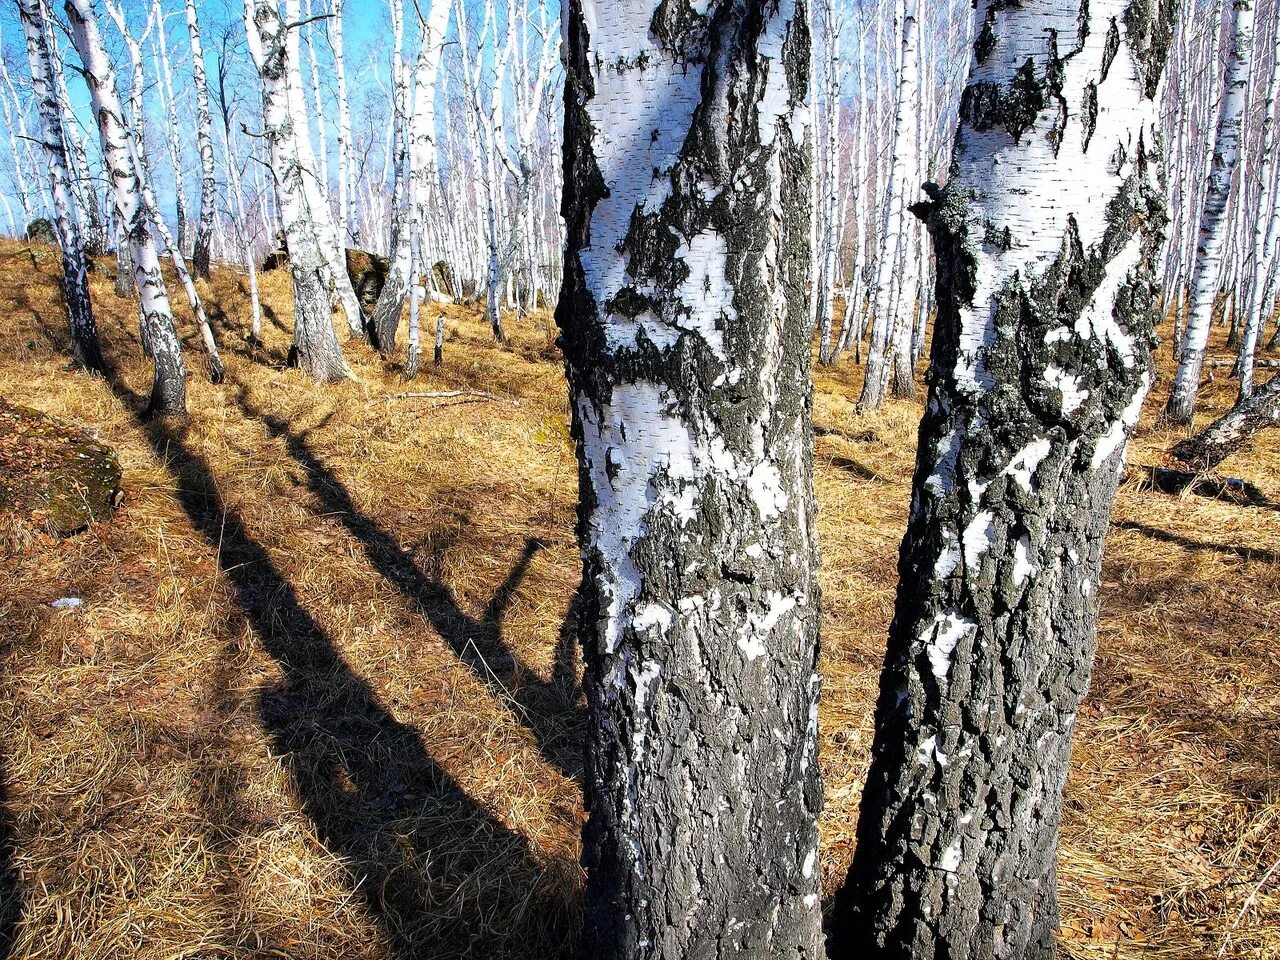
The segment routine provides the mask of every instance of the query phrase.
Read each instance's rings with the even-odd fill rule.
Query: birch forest
[[[757,960],[1280,957],[1280,63],[1279,0],[0,0],[0,960],[143,958]]]

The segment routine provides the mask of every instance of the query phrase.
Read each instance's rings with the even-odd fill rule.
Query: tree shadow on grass
[[[554,958],[571,956],[579,907],[575,868],[536,850],[477,803],[432,758],[417,730],[394,719],[365,680],[354,673],[265,549],[245,529],[237,511],[222,502],[212,469],[186,442],[182,426],[159,419],[144,420],[145,398],[117,387],[155,453],[177,479],[176,497],[196,530],[217,553],[218,564],[234,589],[236,605],[281,671],[282,679],[259,692],[259,713],[278,757],[291,775],[304,808],[324,845],[343,861],[353,888],[376,918],[397,960],[424,958]]]
[[[428,576],[391,534],[358,508],[346,486],[311,448],[306,432],[296,431],[284,420],[253,407],[241,387],[236,400],[247,418],[261,422],[272,436],[283,441],[288,454],[306,472],[308,488],[319,503],[315,512],[338,521],[361,545],[368,562],[384,580],[412,602],[463,663],[515,714],[534,736],[543,757],[567,776],[581,780],[582,761],[583,718],[576,706],[573,663],[580,596],[575,593],[557,642],[556,661],[551,682],[544,681],[516,657],[502,637],[503,619],[534,557],[546,545],[535,537],[528,537],[512,568],[478,617],[468,616],[447,584]],[[441,560],[448,543],[436,546],[432,560]]]
[[[1229,556],[1235,556],[1246,561],[1259,562],[1269,564],[1280,563],[1280,552],[1234,544],[1227,544],[1199,541],[1155,527],[1137,521],[1113,521],[1112,525],[1115,529],[1138,533],[1156,541],[1180,547],[1195,552],[1214,552]]]
[[[7,960],[12,954],[22,913],[22,895],[19,875],[13,862],[15,850],[14,840],[9,818],[7,793],[8,789],[3,761],[0,757],[0,960]]]

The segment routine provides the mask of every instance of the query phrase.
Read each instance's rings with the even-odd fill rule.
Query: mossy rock
[[[54,419],[33,409],[13,404],[0,397],[0,512],[58,535],[70,535],[86,528],[91,523],[108,520],[124,496],[120,485],[122,473],[115,453],[84,431]]]
[[[345,252],[347,270],[354,289],[362,308],[367,315],[371,313],[385,284],[390,266],[388,259],[366,251],[348,248]]]
[[[51,222],[45,218],[37,218],[28,224],[26,230],[26,238],[28,242],[56,245],[58,241],[55,230]]]

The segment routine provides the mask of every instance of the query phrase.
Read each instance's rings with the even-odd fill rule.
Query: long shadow
[[[14,861],[15,845],[8,810],[7,781],[2,758],[0,758],[0,960],[6,960],[11,956],[17,937],[18,927],[21,920],[23,901],[20,880]]]
[[[241,387],[236,400],[247,418],[261,422],[272,436],[283,441],[288,454],[306,472],[308,487],[319,503],[315,512],[336,519],[361,545],[368,561],[384,580],[411,601],[458,657],[533,734],[542,756],[568,776],[581,779],[582,714],[576,707],[577,692],[571,681],[578,602],[577,593],[558,639],[555,666],[551,682],[544,681],[517,658],[503,641],[502,621],[535,555],[545,546],[539,539],[529,536],[504,582],[499,586],[479,617],[471,617],[462,609],[448,585],[430,577],[408,556],[399,542],[357,506],[346,487],[310,447],[306,434],[294,431],[286,421],[253,407]],[[432,560],[439,561],[448,543],[435,545]]]
[[[524,839],[478,805],[430,756],[417,730],[398,722],[380,702],[368,683],[349,668],[331,639],[300,602],[295,589],[219,494],[215,477],[208,464],[185,443],[182,426],[142,416],[146,398],[119,387],[116,392],[134,412],[144,436],[178,482],[177,497],[195,529],[217,553],[218,564],[233,586],[237,607],[281,672],[281,679],[259,691],[259,713],[277,756],[290,773],[303,807],[326,847],[342,859],[352,886],[377,920],[395,957],[403,959],[473,957],[568,958],[576,924],[577,894],[557,860],[536,856]]]
[[[1199,552],[1215,552],[1227,555],[1233,555],[1247,561],[1255,561],[1269,564],[1280,563],[1280,552],[1234,544],[1225,544],[1199,541],[1134,521],[1114,521],[1112,526],[1117,529],[1136,532],[1155,540]]]

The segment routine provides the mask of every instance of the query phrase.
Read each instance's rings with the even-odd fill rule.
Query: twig
[[[470,397],[509,404],[518,407],[522,405],[517,400],[482,391],[464,390],[455,390],[451,391],[432,391],[428,392],[416,391],[398,393],[390,396],[395,399],[447,399],[463,397]]]
[[[1270,867],[1246,899],[1240,911],[1228,931],[1218,954],[1219,960],[1224,956],[1231,938],[1231,934],[1239,925],[1253,904],[1258,894],[1272,876],[1280,867],[1280,860],[1276,860]]]

